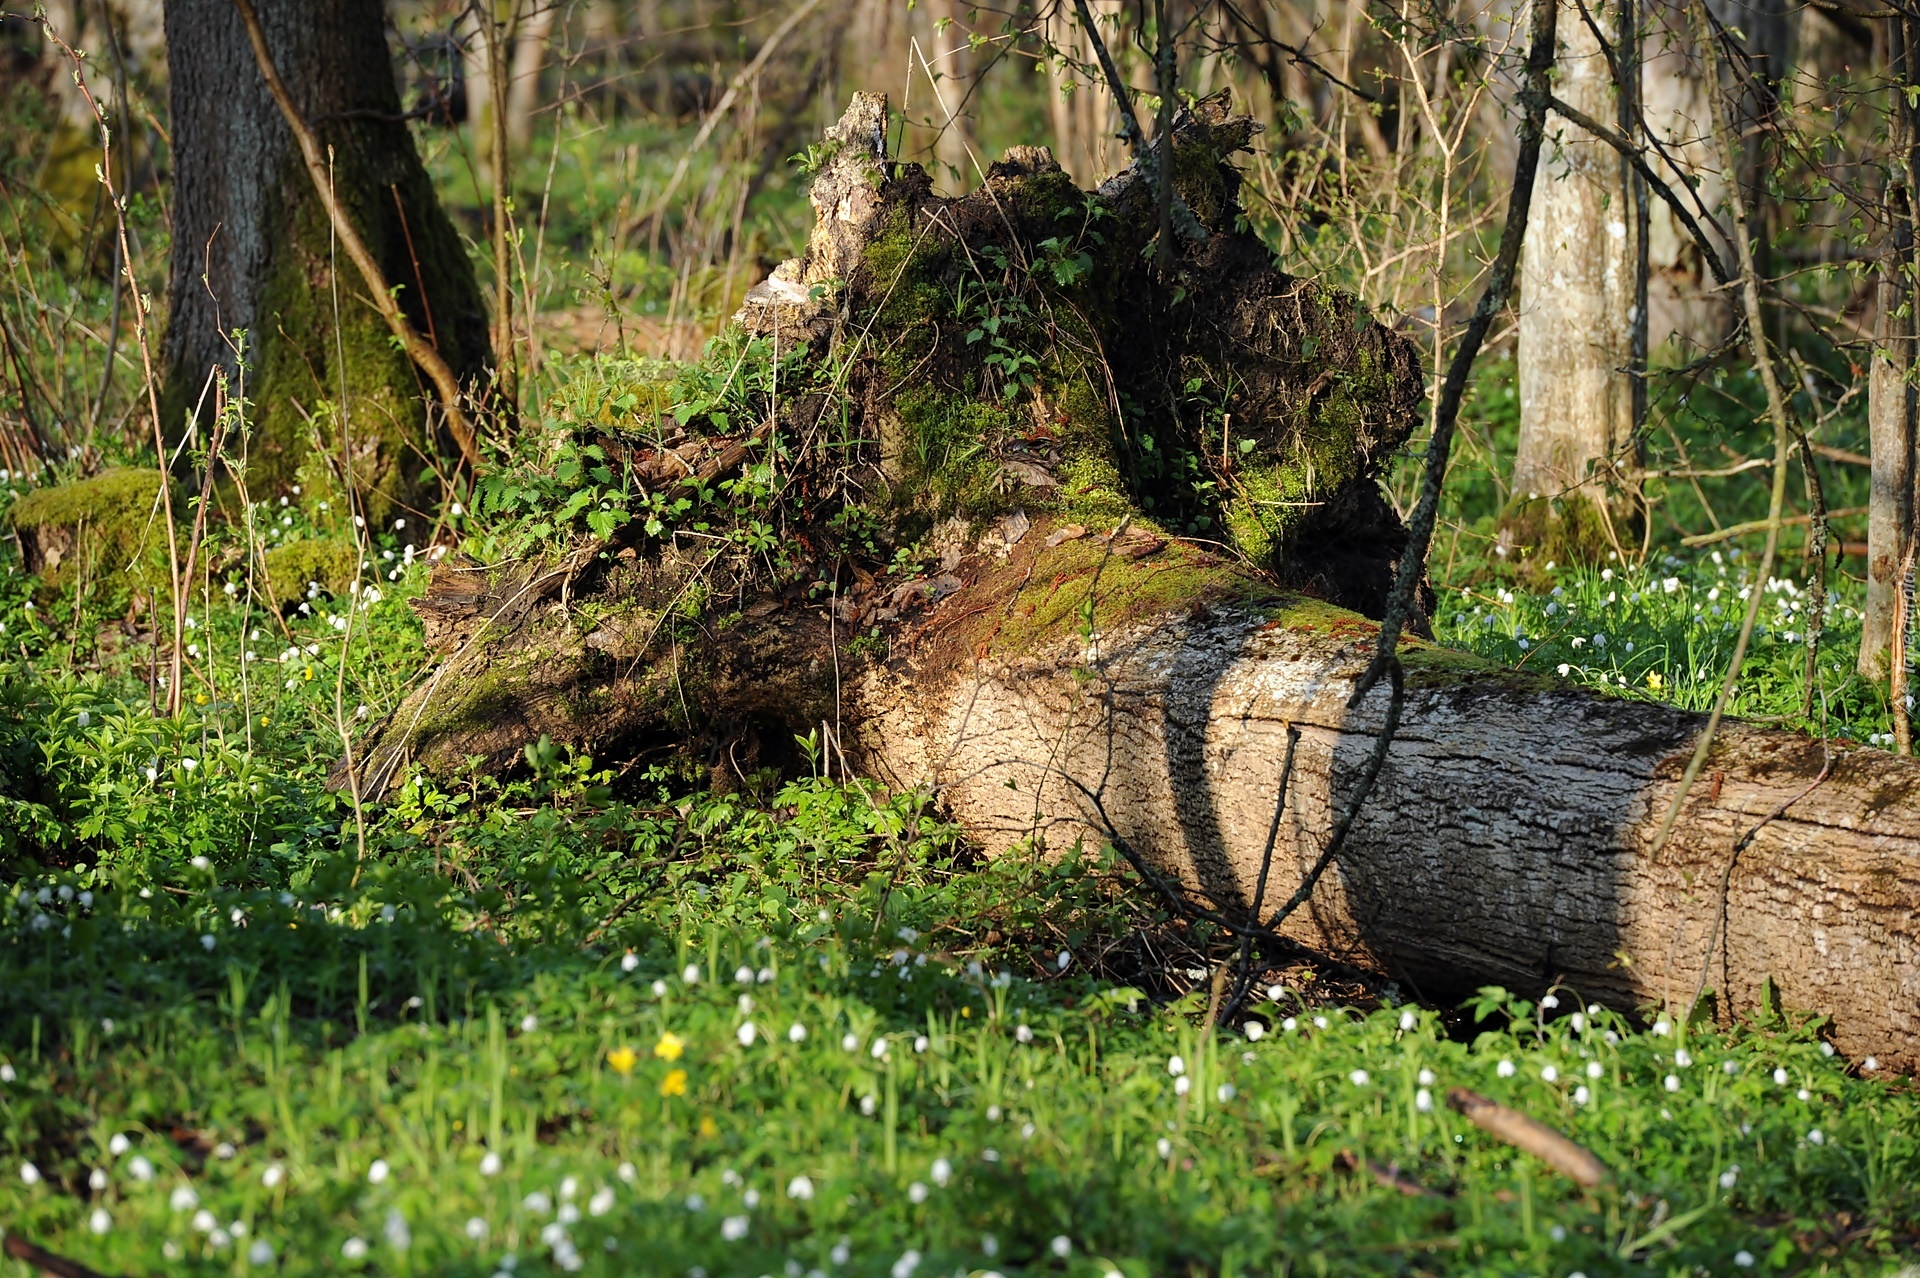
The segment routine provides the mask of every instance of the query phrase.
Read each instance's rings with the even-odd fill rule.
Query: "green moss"
[[[1586,493],[1577,492],[1554,498],[1516,498],[1499,519],[1503,537],[1520,552],[1524,563],[1551,561],[1566,564],[1592,564],[1604,561],[1615,546],[1602,511]]]
[[[880,364],[890,377],[898,379],[929,353],[938,336],[938,324],[953,320],[953,294],[938,283],[950,257],[950,245],[938,234],[918,235],[906,206],[894,205],[882,215],[882,225],[861,254],[867,291],[878,300],[870,332],[884,335],[880,342]]]
[[[344,594],[356,575],[356,551],[353,545],[338,541],[311,538],[268,549],[264,556],[271,601],[276,607],[284,608],[297,604],[316,582],[320,590],[335,595]]]
[[[1402,634],[1397,650],[1409,689],[1485,687],[1489,690],[1544,691],[1561,686],[1552,676],[1514,668],[1459,649],[1445,647],[1412,635]],[[1309,596],[1290,596],[1269,614],[1268,626],[1315,633],[1360,644],[1368,657],[1379,633],[1380,624],[1348,610]]]
[[[1085,536],[1038,552],[1015,598],[1003,613],[974,623],[983,632],[968,643],[987,642],[990,650],[1004,655],[1033,652],[1065,638],[1108,632],[1133,622],[1224,600],[1276,599],[1278,592],[1246,576],[1241,568],[1182,542],[1170,541],[1155,553],[1133,560],[1112,552],[1104,541]]]
[[[160,474],[155,470],[114,468],[82,481],[36,490],[12,504],[6,520],[28,546],[28,557],[45,585],[58,590],[75,584],[83,577],[95,581],[106,579],[145,591],[166,583],[169,564],[164,510],[159,508]]]

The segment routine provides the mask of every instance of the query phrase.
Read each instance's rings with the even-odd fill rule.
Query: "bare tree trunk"
[[[1693,45],[1693,27],[1682,4],[1657,1],[1649,5],[1641,82],[1647,127],[1660,145],[1647,158],[1658,178],[1688,201],[1697,221],[1708,231],[1722,260],[1732,260],[1731,247],[1720,234],[1716,215],[1725,198],[1724,176],[1712,154],[1708,97],[1700,53]],[[1671,344],[1685,352],[1712,348],[1725,338],[1733,319],[1732,307],[1712,290],[1712,281],[1698,248],[1670,207],[1661,201],[1649,210],[1649,338],[1654,347]]]
[[[1534,992],[1563,982],[1582,1000],[1685,1011],[1703,986],[1724,1014],[1754,1011],[1769,978],[1787,1005],[1831,1014],[1838,1046],[1907,1070],[1920,1067],[1920,877],[1919,767],[1880,751],[1848,751],[1825,773],[1822,745],[1800,736],[1731,723],[1721,728],[1709,783],[1696,787],[1673,837],[1656,861],[1645,855],[1705,716],[1664,706],[1614,700],[1408,643],[1408,699],[1384,768],[1336,866],[1282,932],[1306,945],[1389,973],[1429,999],[1456,997],[1488,982]],[[1307,604],[1185,612],[976,661],[944,645],[863,678],[853,694],[855,737],[881,775],[898,784],[931,782],[967,831],[992,851],[1037,838],[1055,855],[1115,838],[1230,918],[1266,917],[1302,883],[1373,746],[1390,695],[1385,687],[1353,712],[1346,702],[1370,655],[1371,624]],[[1018,615],[1036,589],[1016,576],[982,575],[982,584],[942,607]],[[1303,732],[1262,902],[1256,899],[1289,728]],[[1033,582],[1055,581],[1044,550],[1016,568]]]
[[[430,433],[421,382],[332,235],[330,221],[260,71],[233,0],[168,0],[166,19],[171,75],[175,203],[163,415],[172,439],[201,399],[214,368],[238,378],[235,330],[246,330],[246,397],[254,404],[250,461],[255,492],[270,493],[292,482],[310,447],[312,411],[340,399],[352,431],[356,480],[368,490],[373,516],[420,504],[439,490],[426,459],[454,454],[449,441]],[[442,210],[403,121],[378,0],[271,0],[256,6],[276,64],[297,106],[331,153],[337,194],[399,297],[408,318],[463,380],[481,378],[489,361],[485,314],[463,246]]]
[[[1508,528],[1514,539],[1562,559],[1597,557],[1626,538],[1621,521],[1632,509],[1620,496],[1633,487],[1633,311],[1635,296],[1630,239],[1631,205],[1622,166],[1616,152],[1561,121],[1559,143],[1534,194],[1521,271],[1518,353],[1520,432],[1512,482],[1515,503]],[[1615,115],[1611,68],[1593,32],[1572,3],[1563,7],[1558,68],[1559,95],[1574,107],[1599,120]]]
[[[554,26],[560,11],[560,0],[535,0],[532,6],[522,17],[514,44],[508,95],[507,130],[510,143],[515,150],[524,150],[531,139],[533,116],[540,103],[541,79]]]
[[[971,119],[977,107],[970,97],[973,83],[973,54],[968,42],[968,6],[960,0],[928,0],[926,7],[930,32],[924,51],[933,76],[934,108],[930,116],[939,133],[934,147],[935,171],[938,184],[956,194],[970,189],[977,179],[970,153],[972,141]]]
[[[1869,378],[1868,415],[1872,464],[1868,522],[1868,579],[1858,663],[1860,674],[1879,682],[1889,678],[1895,657],[1891,650],[1896,612],[1903,588],[1902,567],[1914,546],[1916,451],[1920,451],[1916,391],[1910,381],[1916,356],[1911,284],[1906,270],[1915,252],[1913,169],[1906,161],[1915,145],[1913,112],[1904,101],[1905,87],[1915,83],[1913,57],[1904,22],[1892,17],[1886,26],[1893,99],[1890,148],[1895,157],[1884,198],[1888,227],[1879,268],[1876,337]]]

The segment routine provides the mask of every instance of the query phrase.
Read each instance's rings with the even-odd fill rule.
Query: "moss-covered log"
[[[650,424],[585,428],[653,488],[653,511],[743,465],[738,486],[673,526],[660,516],[532,564],[441,563],[420,608],[440,663],[334,779],[378,794],[418,766],[515,768],[541,735],[617,764],[658,751],[702,755],[722,780],[791,754],[793,735],[825,728],[857,765],[895,785],[926,785],[988,849],[1039,839],[1055,854],[1117,837],[1224,914],[1246,917],[1288,898],[1318,855],[1378,732],[1385,690],[1354,712],[1345,703],[1367,658],[1401,533],[1377,486],[1377,467],[1411,430],[1420,392],[1413,352],[1344,296],[1284,275],[1237,223],[1230,155],[1251,132],[1211,100],[1179,122],[1176,179],[1204,234],[1181,239],[1169,278],[1152,272],[1149,179],[1132,170],[1091,193],[1076,190],[1040,150],[1011,153],[973,196],[948,201],[882,151],[884,101],[861,97],[831,136],[813,190],[819,221],[807,252],[752,293],[733,339],[673,393],[683,408]],[[1585,999],[1685,1006],[1701,983],[1744,1011],[1768,978],[1786,1004],[1831,1014],[1841,1047],[1913,1068],[1920,1006],[1920,824],[1912,800],[1920,768],[1877,752],[1848,752],[1819,784],[1821,747],[1792,735],[1732,725],[1662,856],[1645,851],[1702,721],[1667,707],[1610,699],[1441,650],[1409,637],[1406,719],[1345,852],[1286,933],[1442,997],[1490,980],[1535,990],[1564,979]],[[730,388],[752,338],[807,355],[778,374],[793,390],[744,401]],[[1290,727],[1303,734],[1261,901],[1255,900]]]

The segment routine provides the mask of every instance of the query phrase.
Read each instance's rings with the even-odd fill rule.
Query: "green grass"
[[[281,622],[215,577],[195,610],[192,696],[179,721],[149,714],[142,662],[85,641],[123,602],[44,596],[12,567],[0,581],[0,623],[11,651],[0,714],[0,1223],[107,1272],[853,1274],[1670,1274],[1772,1272],[1886,1274],[1913,1251],[1920,1198],[1920,1103],[1906,1086],[1827,1053],[1818,1022],[1785,1016],[1726,1032],[1587,1010],[1571,988],[1550,1009],[1494,991],[1459,1012],[1342,1002],[1296,969],[1218,1033],[1205,1028],[1207,966],[1231,948],[1167,920],[1110,857],[981,860],[914,795],[761,774],[729,796],[662,772],[616,779],[585,760],[538,752],[524,780],[417,780],[369,815],[364,849],[348,805],[322,787],[342,709],[383,713],[427,660],[405,601],[426,575],[402,528],[379,531],[346,652],[347,603],[315,590]],[[1549,571],[1543,590],[1445,595],[1441,632],[1454,643],[1630,694],[1703,702],[1724,663],[1742,565],[1710,557],[1648,570]],[[1479,1089],[1569,1132],[1615,1169],[1614,1184],[1587,1194],[1446,1111],[1446,1087]],[[1742,708],[1797,713],[1800,616],[1783,588],[1768,605]],[[1880,731],[1869,692],[1846,682],[1848,613],[1838,610],[1824,675],[1836,730]],[[254,513],[280,540],[341,535],[312,491]],[[1417,1197],[1378,1182],[1367,1159],[1433,1192]]]
[[[1492,579],[1443,594],[1435,634],[1443,642],[1499,661],[1548,673],[1619,696],[1661,701],[1699,710],[1710,709],[1724,682],[1750,590],[1754,587],[1757,555],[1735,550],[1661,556],[1650,564],[1589,567],[1550,565],[1519,583]],[[1876,745],[1891,738],[1887,689],[1855,674],[1864,585],[1840,575],[1830,585],[1809,712],[1807,664],[1811,587],[1777,566],[1765,587],[1754,637],[1729,707],[1732,714]]]

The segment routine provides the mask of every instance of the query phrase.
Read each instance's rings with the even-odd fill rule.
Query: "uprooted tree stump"
[[[1241,223],[1231,158],[1256,127],[1211,98],[1176,121],[1177,240],[1165,275],[1157,267],[1155,182],[1139,165],[1084,193],[1038,148],[1016,148],[965,198],[936,196],[922,170],[884,157],[885,100],[861,95],[829,136],[812,191],[818,220],[806,253],[756,288],[697,383],[719,392],[656,419],[581,427],[667,510],[683,498],[694,514],[641,520],[529,566],[443,561],[419,607],[441,661],[334,776],[377,795],[412,766],[514,768],[541,735],[612,760],[704,751],[720,776],[774,760],[796,734],[826,727],[856,764],[893,785],[925,785],[990,852],[1036,840],[1053,852],[1115,840],[1230,918],[1268,914],[1302,884],[1381,729],[1388,689],[1349,710],[1405,536],[1377,485],[1380,466],[1411,434],[1422,391],[1415,352],[1344,294],[1283,274]],[[1493,981],[1527,990],[1562,981],[1586,1000],[1684,1008],[1704,984],[1726,1013],[1753,1009],[1768,979],[1785,1005],[1828,1014],[1842,1050],[1920,1068],[1920,767],[1877,751],[1846,750],[1827,771],[1820,743],[1739,723],[1726,726],[1665,850],[1648,851],[1704,717],[1668,707],[1620,701],[1406,638],[1407,702],[1384,769],[1335,867],[1281,931],[1438,999]],[[1301,735],[1285,796],[1280,767],[1293,729]],[[757,358],[765,367],[743,399],[739,371]]]

